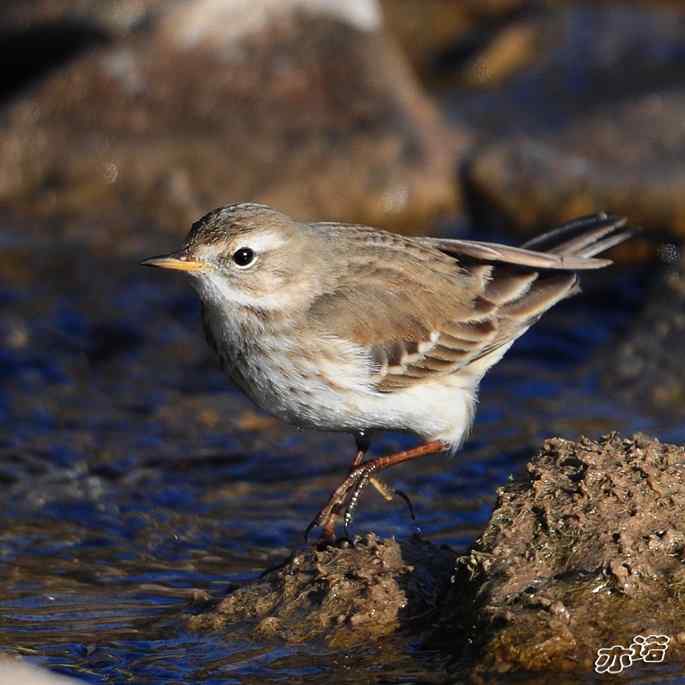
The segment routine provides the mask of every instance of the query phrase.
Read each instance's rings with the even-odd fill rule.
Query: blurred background
[[[224,380],[201,334],[198,303],[183,277],[163,277],[137,266],[142,258],[178,247],[192,221],[213,208],[237,200],[264,201],[301,219],[358,221],[408,233],[435,233],[514,242],[578,215],[603,210],[629,216],[645,233],[615,255],[619,265],[584,279],[584,294],[559,306],[524,337],[484,382],[474,437],[456,459],[437,458],[395,470],[389,479],[411,495],[418,513],[413,523],[402,504],[385,504],[367,492],[355,523],[356,529],[406,537],[417,528],[431,540],[464,550],[487,521],[496,489],[531,456],[546,436],[645,431],[675,443],[685,440],[685,378],[682,343],[685,326],[685,284],[678,246],[685,224],[685,10],[682,1],[594,0],[5,0],[0,11],[0,353],[0,493],[5,504],[0,522],[0,650],[93,682],[359,682],[361,672],[372,682],[433,682],[451,668],[445,655],[428,654],[403,640],[349,653],[317,645],[277,646],[255,642],[248,633],[200,635],[184,630],[182,616],[285,556],[347,467],[354,446],[348,436],[298,432],[259,413]],[[410,445],[410,438],[388,434],[374,445],[378,452]]]

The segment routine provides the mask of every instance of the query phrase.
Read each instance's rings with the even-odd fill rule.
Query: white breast
[[[206,324],[211,330],[226,372],[260,408],[294,425],[332,431],[387,430],[411,431],[427,439],[442,439],[457,448],[468,433],[474,417],[478,379],[462,375],[448,376],[391,393],[380,393],[373,388],[369,371],[370,365],[363,349],[340,339],[328,338],[310,342],[309,346],[303,347],[301,338],[290,337],[282,331],[267,333],[258,321],[215,311],[209,306],[206,310]]]

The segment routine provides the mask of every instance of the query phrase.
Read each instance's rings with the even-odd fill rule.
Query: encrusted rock
[[[260,580],[234,591],[209,612],[189,618],[189,625],[192,629],[226,630],[239,622],[251,622],[253,636],[278,638],[293,642],[324,638],[331,646],[351,645],[382,637],[409,626],[415,631],[436,615],[440,600],[447,591],[454,554],[425,541],[414,539],[404,542],[380,540],[372,533],[355,540],[354,546],[347,543],[321,550],[311,549],[295,554],[281,567],[267,573]]]
[[[591,671],[598,649],[618,644],[630,645],[635,636],[668,635],[669,662],[685,657],[680,637],[685,609],[685,449],[639,435],[626,440],[613,433],[599,441],[550,439],[528,465],[526,473],[498,491],[498,500],[487,527],[468,554],[457,558],[447,550],[418,539],[402,542],[378,540],[372,533],[350,545],[298,552],[279,568],[229,594],[219,605],[188,619],[191,629],[233,631],[248,623],[248,636],[271,637],[295,642],[323,638],[331,645],[346,646],[374,639],[405,629],[434,649],[445,650],[476,666],[476,671]]]
[[[528,466],[526,476],[500,489],[488,527],[467,556],[460,558],[447,614],[453,622],[451,630],[474,640],[480,670],[591,670],[599,648],[620,644],[628,646],[636,635],[658,634],[671,637],[670,660],[684,657],[674,638],[681,628],[685,610],[685,449],[640,436],[625,440],[614,433],[598,442],[583,439],[577,443],[557,438],[548,441]]]

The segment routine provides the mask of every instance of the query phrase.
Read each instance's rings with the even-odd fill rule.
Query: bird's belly
[[[249,346],[233,346],[230,331],[222,330],[215,337],[225,343],[216,345],[224,370],[255,404],[265,411],[297,426],[333,431],[386,430],[410,431],[428,439],[442,439],[457,447],[468,432],[473,420],[478,379],[462,374],[444,376],[408,388],[387,393],[378,392],[373,386],[368,362],[359,351],[341,341],[322,341],[311,349],[302,348],[301,340],[282,335],[271,336],[264,333],[251,339]]]
[[[364,421],[369,430],[377,429],[407,431],[417,434],[427,440],[442,440],[456,450],[467,436],[474,420],[477,398],[477,382],[472,383],[463,377],[451,376],[444,376],[437,379],[394,392],[367,397],[357,398],[360,420]]]
[[[475,383],[466,383],[454,377],[445,377],[391,393],[379,393],[363,382],[355,382],[355,370],[337,367],[335,374],[328,374],[325,366],[306,357],[284,356],[280,353],[260,354],[243,357],[227,370],[232,378],[259,407],[291,424],[322,430],[355,432],[361,430],[387,430],[410,431],[428,439],[442,439],[458,448],[468,432],[474,418],[477,388]]]
[[[323,360],[315,355],[305,354],[281,338],[270,345],[268,340],[261,339],[259,348],[253,347],[249,353],[222,357],[222,365],[227,374],[255,404],[265,411],[297,426],[336,431],[359,430],[359,410],[355,398],[368,393],[368,373],[352,362],[337,360],[333,369]]]

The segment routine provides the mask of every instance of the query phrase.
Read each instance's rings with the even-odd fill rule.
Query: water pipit
[[[369,481],[388,499],[394,492],[376,474],[394,465],[440,451],[454,452],[461,446],[474,420],[479,383],[489,368],[499,361],[515,341],[552,306],[579,291],[577,272],[605,267],[612,262],[595,256],[630,237],[625,219],[603,214],[580,218],[517,247],[476,241],[427,237],[406,237],[364,226],[329,222],[305,224],[265,205],[239,202],[211,212],[195,223],[179,252],[146,260],[143,264],[187,272],[201,300],[204,331],[225,372],[259,407],[297,426],[355,435],[358,449],[348,474],[307,529],[319,524],[325,541],[334,539],[336,519],[347,504],[346,523],[362,489]],[[406,431],[417,435],[426,442],[413,449],[365,460],[371,433],[383,430]]]

